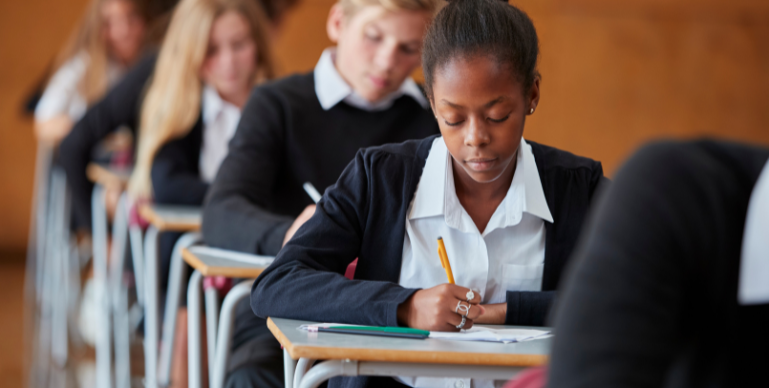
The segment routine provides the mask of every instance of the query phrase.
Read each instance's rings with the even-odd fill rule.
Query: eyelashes
[[[494,123],[501,123],[505,121],[509,118],[511,114],[506,115],[506,116],[499,119],[493,119],[489,117],[489,118],[486,119]],[[444,123],[448,126],[457,126],[463,123],[465,121],[463,120],[458,121],[456,122],[448,122],[448,121],[444,119]]]
[[[496,119],[488,118],[489,121],[496,123],[501,123],[507,120],[510,116],[510,114],[509,114],[504,117],[499,119]]]

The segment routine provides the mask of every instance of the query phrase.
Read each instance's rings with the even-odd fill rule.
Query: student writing
[[[458,330],[479,323],[543,325],[561,276],[598,186],[604,181],[601,163],[522,139],[526,117],[535,113],[540,100],[540,78],[537,71],[538,39],[532,22],[524,12],[499,0],[453,1],[438,13],[426,36],[423,59],[426,89],[443,136],[362,150],[320,202],[312,218],[300,228],[254,285],[251,302],[256,315],[382,326],[405,326],[428,330]],[[453,379],[417,378],[342,377],[330,380],[328,387],[455,386]],[[446,275],[437,256],[437,236],[443,237],[456,285],[446,284]],[[347,265],[357,257],[359,261],[354,281],[342,277]],[[490,380],[462,381],[463,386],[493,387]]]
[[[324,51],[312,72],[292,76],[263,85],[255,89],[246,105],[228,154],[221,166],[204,205],[202,232],[207,245],[260,254],[275,255],[300,225],[312,215],[315,205],[302,187],[308,181],[321,191],[335,182],[345,167],[361,147],[426,137],[438,133],[438,127],[423,93],[409,76],[419,64],[424,33],[437,5],[436,0],[342,0],[331,8],[327,22],[327,33],[337,46]],[[235,349],[230,360],[232,375],[227,382],[233,386],[282,386],[282,353],[279,345],[267,328],[264,320],[256,318],[245,300],[238,307],[234,339]]]

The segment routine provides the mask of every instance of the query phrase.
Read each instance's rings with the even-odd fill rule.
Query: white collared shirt
[[[413,79],[409,77],[402,83],[399,89],[376,102],[370,102],[354,91],[339,73],[334,64],[335,47],[325,49],[314,69],[314,84],[317,97],[323,109],[328,110],[343,101],[351,106],[368,111],[379,111],[389,109],[395,100],[403,95],[407,95],[413,98],[425,109],[429,109],[429,103]]]
[[[88,53],[81,52],[64,63],[53,75],[47,85],[35,109],[35,119],[39,121],[45,121],[60,115],[66,115],[75,123],[82,118],[88,107],[87,102],[80,89],[80,84],[85,74],[89,59]],[[111,60],[107,64],[106,74],[108,89],[115,85],[125,73],[125,67]]]
[[[399,284],[407,288],[427,288],[447,283],[446,273],[442,267],[437,252],[437,237],[443,237],[456,284],[479,292],[483,304],[506,303],[506,291],[540,291],[543,276],[546,232],[545,221],[554,222],[544,195],[536,163],[530,146],[521,138],[514,176],[507,194],[490,219],[485,230],[481,232],[460,203],[456,194],[451,157],[441,136],[433,143],[414,197],[409,209],[403,248],[403,257]],[[493,380],[414,377],[398,377],[401,382],[416,387],[472,387],[495,387]]]
[[[738,299],[741,304],[746,305],[765,304],[769,303],[769,258],[769,162],[764,167],[751,194],[747,211],[742,246],[739,284]]]
[[[223,100],[215,89],[209,85],[205,85],[203,90],[202,97],[203,138],[199,162],[200,175],[203,181],[210,183],[214,180],[220,166],[227,154],[229,141],[234,135],[241,116],[241,110],[236,106]]]

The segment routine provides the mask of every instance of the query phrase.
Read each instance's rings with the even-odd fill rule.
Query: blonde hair
[[[362,8],[366,6],[380,6],[389,11],[420,11],[432,13],[438,12],[439,0],[339,0],[339,4],[341,5],[345,15],[350,16],[355,14]]]
[[[102,7],[110,1],[126,1],[132,3],[145,22],[148,22],[146,0],[92,0],[81,20],[79,26],[69,38],[55,61],[57,69],[66,62],[84,52],[87,56],[86,68],[78,87],[79,91],[89,105],[99,99],[107,92],[107,70],[109,62],[109,54],[103,37],[102,28],[103,23],[102,16]]]
[[[273,77],[273,69],[266,29],[267,22],[262,10],[254,0],[181,0],[172,16],[168,30],[160,51],[153,76],[142,105],[139,126],[139,139],[136,165],[129,183],[129,192],[136,198],[150,198],[152,194],[151,167],[157,152],[167,142],[188,135],[199,116],[202,91],[202,83],[199,73],[207,52],[210,33],[215,19],[228,11],[236,11],[249,22],[252,37],[256,45],[256,73],[253,80],[254,84]]]

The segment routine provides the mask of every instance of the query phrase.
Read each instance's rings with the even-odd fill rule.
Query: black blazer
[[[126,75],[104,98],[88,109],[82,119],[76,123],[69,134],[63,139],[59,149],[59,162],[67,174],[67,180],[73,196],[72,202],[74,222],[76,227],[91,229],[91,196],[93,189],[93,185],[86,176],[86,168],[91,159],[92,150],[104,138],[122,126],[128,127],[135,135],[145,87],[153,74],[157,56],[156,52],[149,54],[132,68]]]
[[[163,145],[156,155],[151,168],[151,176],[153,188],[154,201],[160,204],[167,204],[201,206],[210,185],[200,178],[199,161],[203,138],[202,112],[195,125],[185,137],[173,140]]]
[[[742,306],[737,299],[743,234],[750,198],[757,180],[769,157],[769,149],[720,141],[662,142],[644,147],[622,167],[585,229],[584,240],[575,253],[573,269],[564,283],[555,316],[556,335],[550,362],[549,388],[655,387],[746,387],[767,386],[766,368],[769,364],[769,304]]]
[[[326,191],[313,216],[280,252],[275,261],[254,283],[251,301],[254,312],[261,317],[273,316],[287,318],[384,326],[398,326],[397,307],[418,290],[398,286],[407,213],[435,136],[426,139],[363,149],[347,167],[336,184]],[[543,325],[563,269],[573,248],[592,200],[600,183],[604,180],[601,163],[529,141],[536,161],[547,202],[555,221],[546,225],[545,270],[541,292],[507,292],[507,324]],[[328,386],[363,387],[370,383],[367,377],[333,379]],[[343,277],[346,268],[356,257],[359,259],[354,281]]]

